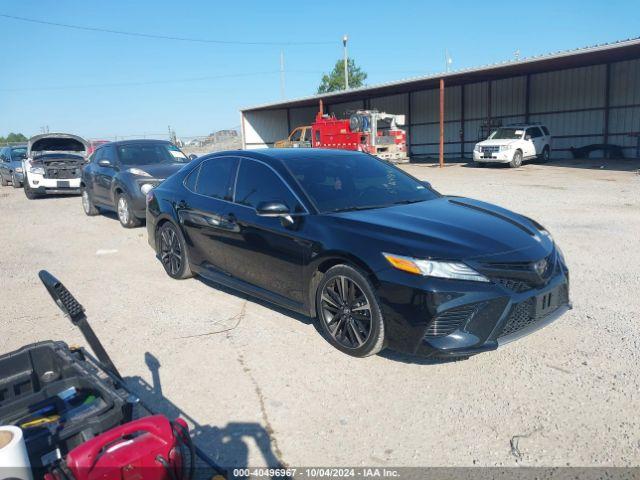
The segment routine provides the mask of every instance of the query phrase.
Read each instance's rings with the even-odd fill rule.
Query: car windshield
[[[118,146],[118,156],[122,165],[146,165],[159,164],[182,163],[188,163],[187,157],[174,145],[165,143],[141,143],[139,144],[126,144]]]
[[[494,132],[488,139],[501,140],[509,140],[520,139],[524,133],[524,129],[518,128],[503,127]]]
[[[27,148],[25,147],[19,147],[17,148],[12,148],[11,152],[12,160],[21,160],[25,158],[26,158]]]
[[[320,212],[333,212],[379,208],[394,205],[420,202],[437,198],[438,194],[416,179],[387,163],[363,153],[336,153],[335,156],[306,157],[302,155],[296,158],[285,158],[284,162],[300,185],[314,203]]]

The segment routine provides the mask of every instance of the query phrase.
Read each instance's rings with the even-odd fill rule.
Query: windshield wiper
[[[362,206],[352,206],[340,208],[332,210],[332,212],[342,212],[355,211],[373,209],[386,207],[388,205],[366,205]]]
[[[422,202],[427,200],[423,199],[415,199],[413,200],[403,200],[395,202],[393,202],[393,205],[397,205],[410,204]]]

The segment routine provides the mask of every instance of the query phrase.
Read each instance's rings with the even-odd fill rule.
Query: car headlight
[[[22,167],[16,167],[15,170],[16,173],[22,173],[23,171]]]
[[[40,175],[44,175],[45,173],[45,171],[43,167],[31,167],[30,169],[29,167],[29,172],[35,174]]]
[[[501,145],[500,147],[500,151],[507,151],[512,149],[513,148],[512,145],[508,144],[509,145]]]
[[[474,148],[474,151],[479,152],[481,152],[481,146],[477,144],[476,144]]]
[[[155,186],[149,183],[144,183],[146,184],[141,185],[140,189],[143,194],[146,195],[147,195],[149,191],[151,191],[154,187]]]
[[[145,171],[137,168],[130,168],[126,171],[134,175],[138,176],[147,177],[151,177],[151,175]]]
[[[382,254],[390,264],[395,268],[406,272],[425,276],[449,279],[489,282],[488,278],[461,262],[449,262],[420,259],[387,253]]]

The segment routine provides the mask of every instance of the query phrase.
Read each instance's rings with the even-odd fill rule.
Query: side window
[[[187,177],[184,182],[185,187],[189,190],[193,192],[197,191],[196,190],[196,183],[198,178],[199,170],[200,172],[200,167],[198,167],[193,170]]]
[[[543,135],[541,131],[538,127],[531,127],[528,129],[528,133],[532,138],[536,138],[544,136]]]
[[[231,200],[231,191],[236,170],[238,159],[231,157],[221,157],[208,160],[201,164],[195,191],[200,194],[220,199]]]
[[[547,127],[546,126],[542,126],[542,132],[543,130],[545,136],[549,136],[550,134],[550,133]]]
[[[243,159],[238,172],[238,177],[236,185],[235,202],[239,204],[255,208],[262,202],[280,202],[285,204],[293,212],[298,205],[296,198],[277,175],[268,167],[258,162]]]
[[[310,142],[311,140],[311,130],[310,128],[306,128],[304,132],[304,136],[303,140],[306,142]]]
[[[297,128],[291,135],[290,140],[291,141],[300,141],[301,139],[302,129]]]

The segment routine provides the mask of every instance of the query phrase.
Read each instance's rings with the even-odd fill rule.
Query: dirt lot
[[[307,319],[196,280],[176,281],[168,278],[147,243],[145,229],[124,230],[113,216],[85,217],[78,197],[61,197],[28,201],[21,190],[0,189],[2,224],[0,239],[1,353],[42,339],[64,339],[70,343],[84,342],[54,306],[35,275],[44,267],[62,279],[86,308],[94,327],[122,372],[142,396],[171,415],[185,413],[197,420],[197,443],[221,464],[260,466],[281,461],[290,466],[423,466],[522,465],[543,466],[586,465],[640,465],[640,174],[640,161],[531,164],[520,169],[472,169],[460,164],[441,169],[426,164],[405,167],[443,192],[480,198],[529,215],[548,227],[564,251],[571,269],[574,309],[554,324],[500,350],[458,362],[440,364],[390,353],[362,360],[350,358],[327,345]]]

